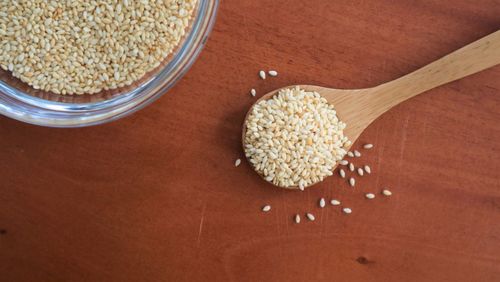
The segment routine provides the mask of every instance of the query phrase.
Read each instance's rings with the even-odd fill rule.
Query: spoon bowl
[[[254,105],[261,101],[270,99],[281,90],[287,88],[299,87],[308,92],[317,92],[335,108],[338,119],[347,124],[343,134],[351,140],[351,145],[343,148],[348,151],[367,126],[382,114],[398,104],[410,98],[439,86],[492,67],[500,63],[500,30],[488,35],[413,72],[395,80],[371,88],[347,90],[329,88],[311,85],[294,85],[271,91],[258,99]],[[245,151],[245,140],[247,119],[252,111],[253,105],[246,115],[242,128],[242,144]],[[297,185],[283,188],[298,189]],[[259,175],[264,179],[264,175]]]
[[[347,136],[351,142],[351,145],[342,147],[348,152],[354,142],[371,122],[369,114],[365,116],[366,112],[362,113],[358,112],[354,106],[363,97],[372,91],[372,88],[353,90],[334,89],[311,85],[293,85],[274,90],[260,97],[252,106],[246,114],[242,128],[242,142],[244,152],[245,150],[245,140],[247,128],[246,126],[246,122],[253,109],[253,106],[264,100],[272,99],[280,90],[290,88],[298,87],[308,92],[317,92],[328,101],[328,103],[334,106],[339,120],[347,124],[347,126],[343,131],[345,136]],[[269,183],[282,188],[291,189],[298,189],[298,186],[280,186],[270,182]],[[258,172],[258,173],[265,181],[265,176]],[[318,183],[318,182],[305,186],[306,188]]]

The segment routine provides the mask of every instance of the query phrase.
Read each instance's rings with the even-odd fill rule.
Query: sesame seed
[[[301,219],[299,214],[296,214],[295,217],[295,223],[298,224],[300,223]]]
[[[371,174],[371,168],[367,165],[365,165],[364,168],[365,172],[369,174]]]
[[[310,213],[306,213],[306,216],[310,221],[314,221],[315,219],[314,215]]]
[[[385,188],[382,192],[383,195],[387,196],[391,196],[392,194],[392,192],[390,190],[386,189]]]
[[[275,77],[278,75],[278,72],[274,70],[270,70],[268,73],[270,76]]]
[[[374,199],[375,197],[376,196],[372,193],[368,193],[364,196],[368,199]]]
[[[269,212],[271,210],[271,206],[269,205],[265,205],[262,209],[263,212]]]
[[[349,164],[349,169],[351,172],[355,170],[354,164],[352,163]]]
[[[251,89],[250,93],[251,95],[251,96],[255,97],[256,95],[256,90],[255,89]]]
[[[355,185],[355,179],[351,177],[349,180],[349,182],[350,186],[354,187]]]
[[[342,204],[341,203],[341,202],[335,199],[332,199],[330,203],[335,206]]]
[[[355,150],[354,152],[354,156],[357,157],[361,157],[361,153],[359,151]]]
[[[238,158],[235,162],[234,166],[235,164],[235,167],[238,167],[241,163],[241,159]]]
[[[342,168],[341,170],[340,168],[339,173],[342,178],[345,178],[346,176],[345,172]]]
[[[323,199],[322,197],[319,201],[319,206],[322,208],[324,208],[326,204],[325,201],[324,197]]]
[[[262,69],[260,72],[259,70],[259,75],[261,79],[265,80],[266,78],[266,74]]]
[[[347,165],[350,163],[346,160],[342,160],[338,162],[340,163],[338,164],[343,165]]]
[[[353,211],[349,208],[343,208],[343,212],[347,214],[351,214],[352,212]]]
[[[363,176],[364,174],[364,172],[362,168],[358,168],[357,171],[360,176]]]
[[[373,144],[372,144],[368,143],[370,144],[366,144],[362,147],[365,149],[370,149],[374,147]]]
[[[348,153],[347,151],[347,155],[350,157],[354,157],[354,156],[353,152],[349,151]]]

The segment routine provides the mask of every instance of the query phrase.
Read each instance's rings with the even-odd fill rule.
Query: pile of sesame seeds
[[[59,94],[73,94],[94,93],[104,90],[127,86],[140,79],[148,72],[156,68],[177,46],[185,33],[198,0],[174,0],[156,1],[152,0],[128,1],[97,0],[93,1],[46,1],[42,0],[22,1],[0,0],[0,66],[34,88]]]
[[[258,173],[266,180],[280,187],[289,188],[297,187],[302,190],[306,187],[321,181],[326,177],[333,174],[332,170],[346,153],[345,147],[349,146],[350,142],[343,132],[347,125],[338,119],[334,107],[330,104],[316,92],[308,92],[296,87],[281,90],[271,99],[261,101],[254,105],[246,121],[246,131],[244,143],[245,155]]]

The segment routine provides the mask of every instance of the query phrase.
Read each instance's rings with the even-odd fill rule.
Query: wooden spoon
[[[366,127],[378,117],[396,105],[410,98],[434,88],[494,66],[500,63],[500,30],[488,35],[417,70],[398,79],[371,88],[348,90],[328,88],[310,85],[298,85],[304,90],[317,92],[330,103],[334,105],[339,119],[347,124],[344,134],[354,143]],[[254,103],[254,105],[264,99],[269,99],[281,89],[277,89],[264,95]],[[242,142],[244,143],[246,131],[246,121],[252,109],[246,115],[242,130]],[[298,188],[296,187],[282,187],[286,188]],[[296,86],[286,86],[290,88]]]

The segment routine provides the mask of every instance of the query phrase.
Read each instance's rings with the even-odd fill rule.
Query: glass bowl
[[[168,91],[187,71],[199,54],[207,39],[214,23],[219,3],[219,0],[198,0],[188,31],[174,52],[168,56],[158,68],[148,73],[140,80],[129,86],[107,91],[102,91],[96,94],[70,95],[60,95],[35,89],[15,78],[9,73],[0,68],[0,114],[31,124],[53,127],[80,127],[100,124],[118,119],[134,112],[146,106]]]

